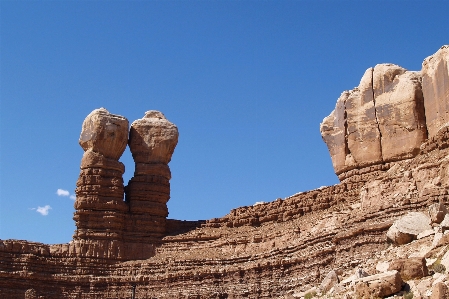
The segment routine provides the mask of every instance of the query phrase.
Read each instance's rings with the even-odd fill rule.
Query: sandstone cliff
[[[449,265],[449,217],[446,206],[449,200],[449,129],[447,125],[448,101],[448,47],[444,46],[434,55],[424,60],[422,72],[411,72],[393,64],[383,64],[367,70],[357,88],[341,95],[334,111],[321,123],[321,132],[330,152],[335,170],[341,180],[339,184],[293,195],[287,198],[253,206],[236,208],[222,218],[193,222],[166,219],[170,172],[168,165],[178,138],[177,128],[159,112],[149,111],[144,118],[133,123],[129,137],[127,120],[102,109],[93,111],[84,121],[80,142],[85,151],[78,180],[75,219],[77,226],[73,241],[67,244],[49,245],[17,240],[0,240],[0,298],[131,298],[132,286],[136,285],[136,298],[302,298],[307,294],[321,294],[331,298],[356,298],[383,297],[413,293],[416,298],[429,299],[448,298],[449,278],[442,266]],[[123,166],[118,160],[127,142],[130,147],[136,164],[135,172],[127,187],[123,187]],[[421,219],[419,224],[406,231],[407,219]],[[122,200],[126,189],[126,201]]]
[[[323,121],[320,127],[322,136],[328,147],[336,174],[343,180],[365,168],[377,165],[387,167],[393,162],[414,157],[419,154],[421,144],[431,137],[435,136],[439,130],[447,124],[449,111],[448,102],[449,89],[448,84],[448,67],[449,53],[448,46],[443,46],[438,52],[424,60],[422,71],[418,72],[410,72],[401,67],[391,64],[381,64],[367,70],[363,76],[358,87],[350,91],[344,91],[337,101],[335,110],[327,117]]]

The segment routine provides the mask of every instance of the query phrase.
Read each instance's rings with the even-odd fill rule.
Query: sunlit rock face
[[[436,135],[441,128],[449,125],[449,45],[443,46],[434,54],[425,59],[422,65],[422,82],[425,101],[425,108],[427,127],[430,138]]]
[[[399,66],[392,64],[380,64],[366,70],[361,80],[359,86],[350,91],[344,91],[337,101],[335,110],[322,121],[320,128],[321,134],[330,151],[334,169],[337,175],[343,174],[353,169],[359,169],[413,157],[419,153],[420,145],[427,139],[427,133],[425,120],[424,101],[421,85],[421,77],[419,72],[410,72]]]
[[[76,211],[74,217],[77,228],[73,239],[121,239],[124,228],[125,214],[128,208],[124,201],[124,186],[122,176],[125,170],[124,165],[118,160],[125,150],[128,139],[128,120],[121,116],[112,114],[103,108],[92,111],[83,122],[79,143],[85,151],[81,161],[81,171],[77,182],[75,207]]]
[[[126,189],[126,200],[129,205],[131,214],[128,219],[127,230],[127,238],[134,242],[141,240],[145,237],[160,237],[165,233],[166,227],[165,221],[168,214],[167,203],[170,197],[170,185],[171,173],[168,165],[178,141],[178,130],[176,126],[165,118],[161,112],[152,110],[147,112],[144,117],[133,122],[131,126],[129,137],[129,146],[135,162],[135,168],[134,177],[130,180]]]
[[[125,117],[109,113],[104,107],[93,111],[87,116],[82,125],[82,130],[79,139],[79,143],[84,150],[85,151],[91,150],[94,152],[98,153],[107,158],[118,160],[123,153],[127,145],[128,137],[128,130],[129,122]]]

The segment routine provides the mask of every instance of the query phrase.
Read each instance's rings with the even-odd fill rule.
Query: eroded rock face
[[[435,54],[430,56],[424,60],[422,67],[422,81],[425,104],[427,128],[429,133],[429,138],[435,136],[441,127],[448,125],[449,121],[449,45],[445,45],[438,50]]]
[[[87,116],[82,125],[82,130],[79,139],[79,143],[84,150],[85,151],[91,150],[98,153],[107,158],[117,160],[121,157],[127,145],[128,135],[128,128],[129,124],[127,119],[123,116],[111,114],[104,107],[93,111]]]
[[[394,223],[390,228],[387,233],[387,238],[391,241],[398,245],[406,244],[414,239],[422,232],[433,229],[430,225],[430,219],[425,214],[418,212],[412,212],[402,217],[396,221]]]
[[[362,278],[358,280],[355,288],[355,292],[358,298],[366,299],[376,297],[385,297],[401,291],[402,281],[399,271],[395,271],[391,271]]]
[[[83,122],[79,143],[85,151],[81,163],[81,171],[77,182],[75,207],[76,211],[74,217],[77,228],[73,239],[121,239],[125,221],[124,214],[128,209],[123,200],[124,196],[124,188],[122,176],[125,169],[123,164],[118,160],[123,153],[127,143],[128,120],[121,116],[112,114],[103,108],[92,111]]]
[[[361,168],[382,163],[400,160],[416,156],[419,152],[420,146],[427,138],[422,90],[421,89],[420,74],[416,72],[408,72],[404,68],[391,64],[381,64],[369,69],[364,74],[358,87],[350,91],[343,92],[337,102],[335,110],[327,117],[323,121],[320,127],[321,134],[329,149],[335,171],[337,175],[355,168]]]
[[[170,161],[175,148],[177,144],[179,135],[177,127],[173,123],[169,122],[161,112],[152,110],[146,112],[144,117],[135,121],[132,123],[129,135],[129,144],[132,155],[134,159],[135,163],[152,164],[168,164]]]
[[[131,214],[128,218],[127,231],[127,238],[135,240],[139,240],[143,237],[153,236],[158,237],[164,234],[166,227],[165,222],[168,212],[167,203],[170,197],[170,184],[171,174],[168,164],[170,161],[178,140],[178,129],[173,123],[169,122],[161,112],[152,110],[147,112],[143,118],[133,122],[131,126],[129,138],[129,146],[135,162],[135,168],[134,177],[130,180],[126,189],[126,199],[129,205]]]

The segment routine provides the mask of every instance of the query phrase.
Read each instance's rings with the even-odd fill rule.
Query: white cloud
[[[75,200],[76,200],[76,196],[77,195],[73,194],[71,196],[70,194],[70,199]]]
[[[70,195],[69,191],[62,189],[57,189],[56,195],[57,194],[59,196],[68,196]]]
[[[38,206],[37,210],[36,208],[36,212],[37,212],[44,216],[48,215],[50,209],[52,209],[49,205],[46,205],[43,207]]]

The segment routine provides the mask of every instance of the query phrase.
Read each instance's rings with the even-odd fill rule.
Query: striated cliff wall
[[[168,164],[178,139],[177,129],[160,112],[148,111],[144,118],[133,123],[128,139],[128,121],[103,109],[94,110],[84,121],[80,142],[85,151],[78,180],[75,219],[77,227],[73,240],[67,244],[50,245],[18,240],[0,240],[0,298],[131,298],[132,286],[136,285],[136,298],[296,298],[295,294],[317,286],[333,270],[344,276],[363,264],[370,273],[376,272],[374,260],[391,248],[385,235],[395,219],[410,211],[422,211],[435,202],[447,203],[449,199],[449,146],[447,65],[449,46],[444,46],[434,55],[426,59],[421,72],[411,72],[392,64],[379,65],[366,71],[358,88],[342,94],[333,112],[321,123],[321,132],[330,152],[335,170],[341,180],[339,184],[297,194],[268,203],[234,209],[225,217],[202,221],[183,221],[166,219],[170,172]],[[123,166],[118,160],[128,142],[136,164],[135,174],[125,188],[122,181]]]

